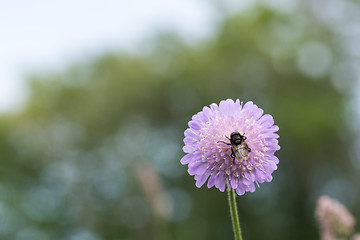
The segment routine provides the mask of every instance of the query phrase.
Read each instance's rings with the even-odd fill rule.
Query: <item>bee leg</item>
[[[248,152],[251,152],[251,148],[247,147],[249,148],[247,148]]]
[[[223,143],[227,145],[232,145],[229,143],[227,143],[223,141],[219,141],[216,143]]]
[[[233,160],[233,165],[235,162],[235,156],[233,150],[231,149],[232,152],[230,156]]]

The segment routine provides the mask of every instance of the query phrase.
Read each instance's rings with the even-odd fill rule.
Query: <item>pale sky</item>
[[[28,92],[25,79],[27,74],[44,72],[68,66],[77,59],[114,49],[135,47],[143,39],[154,34],[157,30],[170,29],[191,40],[204,38],[212,32],[214,24],[214,12],[206,0],[154,0],[150,1],[140,0],[127,1],[123,0],[56,0],[52,1],[44,0],[31,1],[19,0],[0,2],[0,114],[13,111],[19,110],[26,99]]]
[[[212,4],[217,0],[128,0],[40,0],[30,1],[22,0],[0,1],[0,114],[19,111],[28,97],[28,90],[25,78],[30,74],[47,72],[65,68],[78,60],[85,59],[109,50],[134,49],[146,38],[154,35],[160,30],[170,30],[178,33],[187,41],[197,41],[210,36],[215,30],[218,14]],[[244,10],[259,2],[280,11],[287,11],[293,8],[295,0],[218,0],[226,5],[228,13]]]

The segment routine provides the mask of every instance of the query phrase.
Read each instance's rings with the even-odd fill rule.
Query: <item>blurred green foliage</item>
[[[344,115],[351,85],[338,89],[333,83],[331,70],[340,62],[342,55],[333,33],[308,13],[301,11],[292,15],[276,13],[261,6],[239,15],[226,17],[212,38],[195,45],[188,45],[172,33],[162,33],[139,55],[124,52],[109,54],[74,65],[63,72],[31,77],[31,98],[22,112],[14,116],[2,116],[0,120],[0,150],[1,154],[0,195],[0,238],[21,240],[64,239],[74,240],[129,239],[232,239],[232,231],[226,196],[216,189],[196,188],[192,177],[187,174],[185,166],[181,166],[183,132],[192,116],[204,106],[228,98],[252,101],[272,115],[280,129],[279,169],[274,173],[274,181],[264,184],[255,192],[237,198],[244,239],[319,239],[313,211],[316,199],[321,193],[331,194],[353,207],[359,200],[359,191],[355,184],[356,174],[349,161],[349,144],[352,140]],[[324,55],[301,55],[305,46]]]

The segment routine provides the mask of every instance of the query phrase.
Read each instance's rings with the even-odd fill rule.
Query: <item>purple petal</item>
[[[267,174],[259,169],[255,169],[255,172],[256,178],[259,182],[259,180],[263,180],[266,176],[266,175]]]
[[[207,163],[199,162],[194,162],[196,163],[191,163],[187,166],[189,166],[188,171],[189,174],[192,175],[196,175],[194,174],[199,175],[204,174],[208,166],[208,164]]]
[[[264,178],[264,181],[269,182],[273,181],[271,180],[273,179],[271,174],[269,174],[265,180]]]
[[[249,185],[248,188],[250,192],[254,192],[256,189],[254,183],[253,183]]]
[[[230,182],[230,184],[231,188],[236,189],[238,185],[238,179],[234,177],[232,177],[229,182]]]
[[[219,109],[218,105],[214,103],[210,105],[210,109],[213,111],[218,111]]]
[[[276,139],[279,138],[279,135],[271,132],[262,132],[261,134],[263,138],[275,139],[274,138]]]
[[[201,165],[197,168],[196,174],[198,175],[201,175],[205,173],[209,165],[206,163]]]
[[[236,188],[236,193],[241,196],[242,195],[246,192],[245,191],[244,187],[240,185],[241,186],[238,186],[237,190]]]
[[[199,138],[197,133],[193,130],[191,128],[187,128],[184,133],[185,137],[189,137],[197,139]]]
[[[274,155],[274,153],[278,150],[274,149],[270,149],[266,151],[265,150],[264,154],[270,156]]]
[[[219,111],[224,114],[231,114],[232,110],[232,109],[234,102],[232,99],[228,99],[224,101],[222,101],[220,102],[219,107]]]
[[[196,150],[193,146],[187,145],[186,144],[183,148],[183,151],[186,153],[192,153],[196,151]]]
[[[201,128],[200,124],[196,121],[193,120],[189,122],[188,125],[189,127],[195,130],[200,130]]]
[[[180,161],[182,165],[183,165],[187,164],[191,162],[193,158],[193,154],[186,154]]]
[[[210,174],[208,172],[207,174],[199,175],[195,175],[196,184],[195,185],[199,188],[205,183],[208,178]]]
[[[277,169],[277,165],[273,162],[271,161],[267,161],[269,162],[264,163],[265,170],[268,172],[271,172]]]
[[[196,143],[197,141],[198,143],[198,140],[191,137],[185,137],[183,141],[186,145],[191,145]]]
[[[273,125],[274,123],[273,117],[271,115],[267,114],[263,115],[258,121],[258,123],[264,127],[265,128]]]
[[[184,164],[189,164],[190,162],[197,161],[201,160],[202,156],[202,153],[200,152],[198,153],[191,153],[186,155],[182,158],[180,162],[182,163],[180,164],[186,165]]]
[[[249,101],[244,104],[243,109],[246,109],[252,107],[254,105],[252,101]]]
[[[206,122],[210,120],[211,120],[213,114],[212,110],[208,107],[204,107],[203,110],[203,116],[202,118],[204,122]]]
[[[213,187],[215,184],[215,178],[216,174],[214,173],[212,174],[211,175],[208,181],[207,186],[209,188]]]
[[[190,168],[194,168],[198,167],[198,166],[203,164],[205,162],[199,161],[193,161],[189,163],[188,166]]]
[[[225,175],[220,173],[220,174],[217,175],[215,181],[215,186],[222,192],[224,192],[225,188],[226,180]]]
[[[243,177],[242,179],[241,177],[241,182],[245,185],[249,185],[251,183],[250,179],[249,179],[245,177]]]
[[[273,133],[278,131],[279,129],[280,128],[276,125],[272,125],[274,126],[267,128],[267,131],[272,132],[273,132]]]
[[[248,102],[244,105],[244,109],[246,109],[248,115],[255,119],[256,120],[258,120],[261,116],[263,114],[263,110],[259,108],[254,104],[252,102]]]
[[[258,120],[262,115],[264,111],[261,109],[257,107],[257,108],[254,112],[253,116],[255,120]]]
[[[273,156],[270,158],[272,162],[273,161],[276,165],[277,164],[279,163],[279,159],[275,156]],[[279,148],[280,148],[280,147],[279,146]]]

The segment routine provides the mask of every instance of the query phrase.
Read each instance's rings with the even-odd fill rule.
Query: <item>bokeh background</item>
[[[344,203],[360,222],[360,140],[359,136],[360,90],[359,78],[360,2],[355,0],[307,1],[249,1],[239,4],[234,1],[195,1],[197,8],[168,7],[177,2],[155,1],[154,6],[137,1],[137,6],[122,1],[121,7],[111,1],[83,3],[83,11],[76,13],[71,4],[41,3],[35,7],[43,13],[36,26],[48,26],[50,34],[79,23],[66,15],[67,9],[81,20],[88,3],[112,14],[108,21],[120,21],[115,13],[142,16],[150,9],[158,8],[168,13],[166,19],[172,19],[172,12],[185,12],[181,21],[189,21],[183,31],[171,24],[151,26],[133,41],[115,30],[112,41],[90,44],[80,54],[64,53],[61,60],[52,60],[53,64],[34,67],[30,63],[21,76],[26,82],[27,89],[14,99],[18,103],[0,114],[0,240],[105,240],[233,239],[226,194],[216,189],[196,188],[193,179],[179,162],[182,156],[183,134],[191,117],[205,106],[228,98],[253,101],[266,112],[273,115],[279,130],[281,150],[277,153],[280,163],[271,183],[264,183],[256,191],[237,198],[244,239],[319,239],[318,228],[314,216],[315,200],[324,193]],[[1,26],[17,31],[18,22],[34,24],[31,10],[18,1],[17,16],[17,21],[2,21]],[[4,36],[6,41],[1,44],[3,52],[21,52],[31,48],[26,39],[16,39],[22,48],[8,48],[15,40]],[[110,23],[102,20],[95,12],[90,18],[99,24],[81,22],[88,32],[106,29]],[[3,78],[1,82],[2,96],[8,94],[8,86],[15,83],[13,78]],[[121,24],[135,31],[138,26],[136,21],[126,21]],[[36,43],[51,52],[54,48],[44,39]],[[93,35],[76,40],[81,44]],[[120,44],[122,37],[129,40]],[[29,37],[38,33],[28,32]],[[208,18],[196,18],[201,14]],[[67,38],[60,34],[54,37]],[[149,21],[139,17],[138,21]]]

